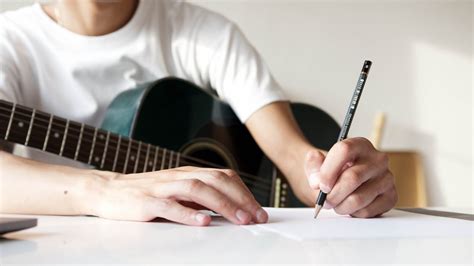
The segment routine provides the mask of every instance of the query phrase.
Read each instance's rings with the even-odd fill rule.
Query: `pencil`
[[[338,142],[343,140],[347,138],[350,127],[358,105],[359,101],[369,73],[372,63],[371,61],[367,60],[364,63],[360,74],[352,97],[350,103],[338,138]],[[315,210],[314,219],[316,219],[323,206],[327,196],[327,193],[320,191],[315,203]]]

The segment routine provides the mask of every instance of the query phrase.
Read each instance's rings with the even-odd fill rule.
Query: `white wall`
[[[262,0],[243,1],[235,0],[211,1],[193,0],[192,2],[221,13],[237,23],[266,60],[278,80],[292,99],[318,105],[333,115],[338,121],[342,121],[363,60],[370,58],[374,63],[350,136],[369,136],[375,112],[384,111],[389,115],[382,148],[392,150],[416,150],[422,153],[426,169],[430,205],[473,207],[472,164],[473,103],[473,15],[474,9],[471,1],[413,1],[405,0],[393,1],[385,0],[361,1],[339,0],[330,1]],[[0,0],[0,9],[12,8],[32,1]]]
[[[473,122],[472,95],[472,1],[354,1],[193,1],[194,2],[223,14],[239,24],[248,37],[264,57],[275,75],[292,99],[311,103],[320,106],[332,114],[338,121],[342,121],[363,60],[367,58],[374,62],[350,135],[355,136],[369,136],[372,128],[372,122],[376,112],[383,111],[388,115],[386,132],[382,145],[383,149],[417,150],[422,152],[428,178],[429,204],[443,206],[473,206],[472,161],[472,126]]]

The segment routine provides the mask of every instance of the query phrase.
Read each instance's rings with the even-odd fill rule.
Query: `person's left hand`
[[[363,218],[374,217],[383,214],[395,206],[398,198],[394,182],[394,177],[388,168],[388,159],[387,155],[375,149],[371,143],[365,138],[353,138],[341,141],[335,144],[326,155],[315,149],[308,152],[304,165],[306,175],[309,186],[312,190],[305,188],[304,192],[306,201],[311,197],[314,205],[315,199],[315,195],[319,194],[319,189],[328,194],[326,200],[324,208],[330,209],[334,208],[335,212],[342,215],[349,215]]]

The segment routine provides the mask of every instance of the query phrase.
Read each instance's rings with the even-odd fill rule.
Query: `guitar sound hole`
[[[197,158],[206,162],[210,162],[210,164],[207,164],[203,162],[203,163],[199,165],[203,167],[220,168],[231,168],[231,167],[221,155],[214,151],[206,149],[202,150],[199,150],[188,153],[187,155],[192,157]]]

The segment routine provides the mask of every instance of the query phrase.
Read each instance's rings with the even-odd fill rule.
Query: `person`
[[[118,0],[114,1],[92,0],[57,0],[44,5],[39,3],[0,15],[0,98],[92,125],[98,126],[104,115],[107,105],[121,92],[138,84],[169,76],[184,78],[208,90],[214,90],[220,98],[229,103],[263,150],[288,179],[299,200],[312,207],[320,189],[328,194],[325,208],[333,208],[337,213],[357,217],[375,217],[391,209],[397,200],[394,178],[388,168],[387,156],[374,148],[368,140],[363,138],[350,138],[336,144],[327,152],[312,147],[302,134],[291,113],[288,102],[260,56],[234,24],[222,16],[191,4],[178,1]],[[53,159],[45,162],[30,150],[28,159],[11,154],[0,150],[0,213],[63,215],[91,215],[112,219],[146,221],[159,217],[183,224],[203,226],[211,222],[210,216],[195,209],[189,203],[194,203],[217,212],[234,224],[265,223],[269,217],[233,170],[186,167],[138,174],[121,174],[81,167],[56,164]]]

